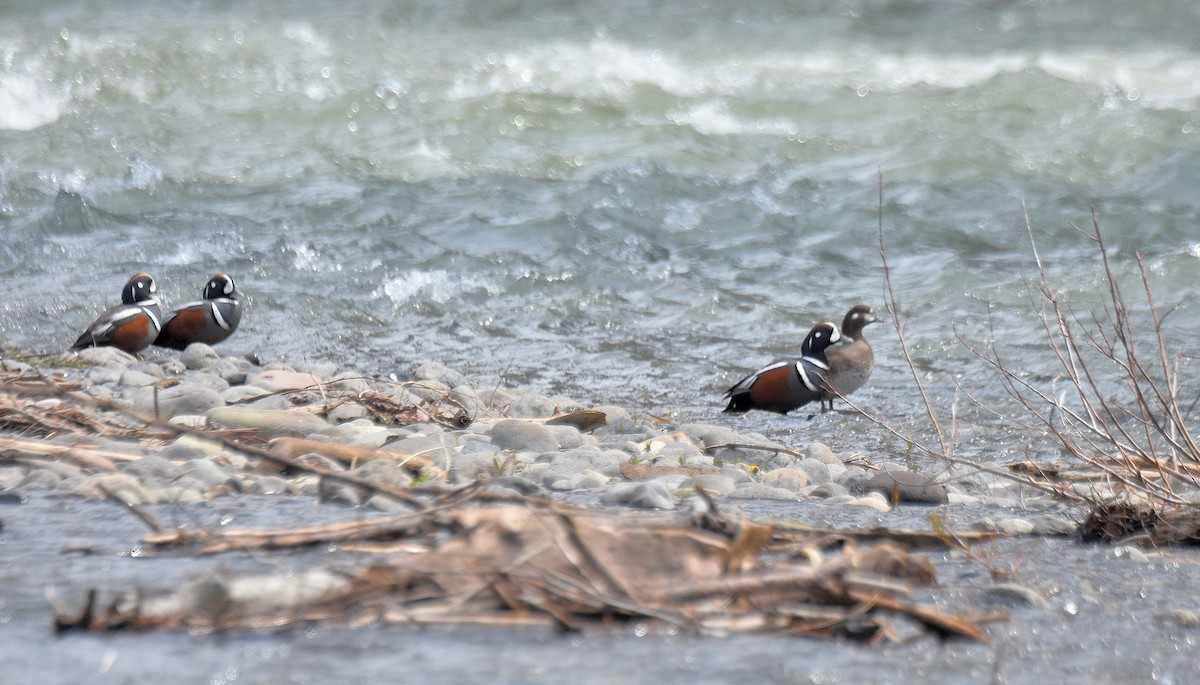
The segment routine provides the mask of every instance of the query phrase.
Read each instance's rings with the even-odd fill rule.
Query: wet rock
[[[830,474],[829,466],[824,462],[813,458],[806,458],[795,463],[793,468],[804,473],[808,483],[815,484],[820,484],[827,483],[832,481]]]
[[[547,461],[550,465],[552,471],[561,474],[575,474],[590,470],[604,474],[609,477],[616,477],[621,475],[621,464],[626,461],[622,453],[604,450],[594,447],[581,447],[574,449],[549,455],[549,459],[540,456],[538,461]]]
[[[119,384],[123,386],[134,387],[145,387],[154,385],[160,380],[158,377],[142,372],[142,371],[130,368],[123,371],[120,376]]]
[[[414,435],[385,444],[382,449],[404,456],[420,455],[437,463],[442,463],[458,454],[453,436],[439,433],[431,435]]]
[[[122,374],[125,372],[121,366],[113,365],[99,366],[88,369],[85,374],[87,383],[94,385],[119,385]],[[116,349],[114,348],[89,348],[92,349]]]
[[[220,355],[210,346],[204,343],[190,343],[180,354],[179,359],[188,370],[199,370],[206,369],[214,365],[220,361]]]
[[[183,468],[178,464],[157,455],[148,455],[138,460],[127,463],[122,469],[123,472],[135,475],[143,481],[171,482],[183,474]]]
[[[439,362],[426,362],[413,369],[412,380],[425,382],[432,381],[448,388],[470,385],[466,376],[449,368]]]
[[[1160,620],[1176,627],[1192,630],[1200,628],[1200,614],[1192,610],[1180,608],[1173,608],[1159,615]]]
[[[625,504],[636,508],[673,510],[679,501],[666,484],[657,480],[639,483],[623,483],[612,486],[601,497],[601,502],[611,504]]]
[[[995,528],[997,532],[1009,535],[1026,535],[1031,534],[1034,530],[1034,526],[1030,521],[1020,518],[1007,518],[997,522]]]
[[[451,455],[448,461],[453,481],[459,483],[477,480],[482,477],[494,477],[505,461],[505,457],[502,453],[472,452],[456,452]],[[438,461],[439,464],[444,462]]]
[[[450,401],[460,404],[468,416],[473,418],[483,416],[487,411],[487,405],[479,398],[474,389],[466,385],[454,386],[450,394]]]
[[[251,385],[241,385],[232,387],[220,393],[222,400],[228,404],[240,404],[258,398],[264,397],[272,394],[264,388]]]
[[[383,484],[398,489],[408,488],[412,484],[413,479],[408,470],[399,463],[384,459],[377,459],[369,461],[351,472],[357,477],[370,482]]]
[[[861,497],[853,498],[844,503],[849,506],[860,506],[870,508],[882,512],[886,512],[891,511],[892,507],[882,493],[878,492],[871,492]]]
[[[182,475],[190,477],[200,482],[206,487],[212,487],[224,484],[234,475],[208,458],[191,459],[181,466]]]
[[[555,434],[544,426],[524,421],[514,420],[504,420],[495,425],[490,434],[492,444],[503,449],[516,451],[545,452],[551,452],[558,450],[558,440]]]
[[[483,488],[489,492],[502,493],[510,493],[520,496],[543,496],[547,493],[545,488],[533,481],[519,476],[497,476],[486,481]]]
[[[27,373],[33,370],[32,365],[24,362],[6,358],[0,358],[0,370],[12,373],[22,374]]]
[[[329,420],[342,425],[360,420],[363,420],[370,416],[368,410],[361,405],[356,403],[345,403],[335,406],[326,413]]]
[[[277,476],[263,475],[251,480],[243,485],[246,491],[269,495],[272,494],[285,494],[290,492],[290,484],[288,480]]]
[[[1044,514],[1044,515],[1033,517],[1030,520],[1034,527],[1033,534],[1049,536],[1063,536],[1074,535],[1078,527],[1077,522],[1061,514]]]
[[[550,490],[560,491],[593,490],[605,487],[611,479],[604,474],[594,471],[587,471],[583,473],[568,475],[550,475],[543,480],[543,484]]]
[[[135,357],[115,347],[106,346],[85,348],[77,352],[79,358],[96,367],[127,367],[138,362]],[[119,379],[119,368],[117,375]]]
[[[229,389],[230,385],[224,378],[214,373],[208,371],[192,372],[186,376],[187,383],[207,387],[219,393],[223,392]]]
[[[359,373],[342,372],[329,377],[328,384],[329,388],[356,393],[362,393],[372,391],[371,383]]]
[[[754,481],[754,477],[750,468],[742,465],[727,466],[721,467],[716,471],[722,476],[728,478],[736,484],[746,483]],[[711,462],[708,466],[712,466]]]
[[[506,405],[504,413],[508,416],[514,418],[543,418],[552,416],[557,413],[558,407],[552,399],[531,394],[513,397]]]
[[[555,437],[558,449],[571,449],[580,447],[583,444],[582,439],[582,435],[576,427],[568,425],[548,425],[544,427]]]
[[[414,382],[405,386],[406,391],[410,394],[416,396],[420,401],[413,404],[418,405],[426,403],[438,403],[448,398],[451,393],[451,388],[440,382],[431,380]]]
[[[787,501],[796,501],[798,497],[797,493],[787,489],[754,482],[747,482],[739,485],[728,497],[732,499],[753,499]]]
[[[828,465],[843,465],[842,460],[825,444],[818,442],[814,442],[809,444],[805,451],[806,458],[810,459],[814,459]]]
[[[294,371],[278,370],[268,370],[247,377],[247,383],[273,392],[303,390],[320,388],[324,383],[320,378],[310,373]]]
[[[1150,558],[1144,551],[1133,545],[1120,545],[1114,547],[1107,551],[1107,557],[1115,559],[1132,561],[1138,563],[1149,563]]]
[[[337,365],[330,362],[309,362],[300,364],[295,367],[295,372],[310,374],[320,379],[328,378],[338,372]]]
[[[219,407],[208,411],[206,416],[210,424],[219,428],[260,430],[265,438],[290,436],[309,437],[315,435],[338,435],[336,428],[319,417],[302,411],[293,411],[239,407]]]
[[[825,483],[813,487],[803,493],[810,497],[823,499],[835,497],[844,497],[849,495],[850,490],[841,484],[835,483]]]
[[[897,501],[907,503],[944,504],[949,501],[945,488],[931,477],[921,474],[908,471],[893,470],[878,473],[864,482],[864,489],[882,493],[887,501]]]
[[[761,473],[761,482],[766,485],[797,491],[804,487],[808,484],[807,477],[803,472],[795,469],[787,468],[781,468]]]
[[[25,491],[35,489],[53,489],[59,486],[63,479],[63,477],[49,470],[43,469],[35,469],[26,474],[17,485],[18,490]]]
[[[1050,603],[1043,595],[1034,589],[1015,582],[1001,582],[988,587],[984,592],[985,598],[993,602],[1011,607],[1024,606],[1029,606],[1040,609],[1050,609]]]
[[[163,418],[170,418],[180,415],[202,415],[216,407],[221,407],[226,404],[218,392],[210,388],[188,382],[161,389],[149,388],[140,392],[134,403],[135,408],[143,412]]]
[[[708,493],[723,496],[733,493],[738,487],[733,480],[725,476],[717,474],[701,474],[694,477],[683,483],[683,488],[702,489]]]

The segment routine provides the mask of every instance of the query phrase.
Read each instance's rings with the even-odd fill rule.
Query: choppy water
[[[1096,303],[1100,284],[1096,254],[1069,224],[1088,225],[1094,207],[1132,287],[1134,250],[1145,253],[1160,303],[1174,305],[1167,330],[1186,355],[1200,321],[1195,296],[1200,285],[1200,45],[1195,36],[1200,7],[1190,2],[981,2],[920,0],[766,0],[762,3],[481,1],[456,2],[41,2],[8,0],[0,9],[0,337],[47,351],[65,348],[135,270],[153,272],[168,303],[194,299],[211,272],[232,272],[250,301],[241,331],[224,348],[295,362],[324,361],[381,375],[430,358],[469,373],[482,388],[498,382],[690,420],[722,421],[720,392],[764,361],[796,352],[807,329],[861,301],[885,307],[877,228],[881,213],[902,316],[920,368],[948,415],[956,383],[1002,410],[1011,409],[996,379],[957,341],[996,343],[1036,379],[1055,373],[1029,302],[1037,293],[1021,203],[1027,207],[1045,262],[1078,310]],[[919,426],[922,413],[894,331],[874,325],[878,371],[855,399],[888,420]],[[753,415],[736,421],[798,444],[819,436],[840,450],[892,448],[891,440],[864,421],[843,415],[814,421]],[[955,428],[967,456],[996,459],[1025,450],[981,412]],[[1184,387],[1195,388],[1193,363],[1183,358]]]
[[[812,322],[839,317],[855,301],[885,305],[877,233],[880,173],[888,249],[911,340],[932,384],[979,378],[984,371],[954,337],[1014,344],[1035,371],[1047,372],[1028,304],[1033,272],[1021,208],[1026,202],[1045,258],[1070,294],[1088,297],[1098,283],[1095,255],[1067,223],[1088,224],[1092,205],[1122,257],[1144,250],[1178,330],[1194,329],[1200,318],[1190,300],[1197,291],[1200,67],[1191,3],[1129,3],[801,2],[706,8],[690,3],[374,3],[224,3],[212,7],[140,1],[99,9],[89,3],[9,3],[0,14],[0,287],[4,337],[45,350],[68,344],[135,269],[154,272],[167,302],[194,299],[211,271],[233,272],[250,298],[250,311],[230,350],[256,349],[269,359],[332,361],[376,374],[401,369],[414,360],[438,359],[479,379],[705,420],[720,408],[719,392],[759,364],[795,351]],[[887,413],[911,409],[911,386],[892,331],[874,327],[882,365],[862,401]]]

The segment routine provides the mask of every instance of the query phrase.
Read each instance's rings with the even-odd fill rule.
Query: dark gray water
[[[193,4],[136,2],[100,9],[89,3],[8,3],[0,14],[0,107],[0,316],[3,336],[40,349],[60,349],[115,296],[133,270],[152,271],[168,303],[196,298],[209,273],[228,270],[250,297],[250,310],[230,349],[259,350],[268,360],[329,361],[379,375],[431,358],[467,372],[482,385],[502,381],[589,401],[636,405],[654,413],[708,419],[721,407],[719,393],[757,365],[794,351],[813,322],[839,318],[853,302],[885,305],[877,232],[881,172],[888,251],[909,337],[930,383],[949,389],[957,376],[987,397],[1001,393],[954,334],[980,345],[994,338],[1037,375],[1054,372],[1029,305],[1034,273],[1022,209],[1024,200],[1052,275],[1082,311],[1093,304],[1099,280],[1096,255],[1068,224],[1087,225],[1094,205],[1129,276],[1133,249],[1144,251],[1163,304],[1182,303],[1170,320],[1174,334],[1196,329],[1200,159],[1196,128],[1200,65],[1187,1],[1135,7],[1126,3],[776,2],[733,8],[659,2],[388,4],[364,1],[332,4],[298,2],[281,18],[273,3]],[[893,330],[871,328],[882,363],[862,403],[896,420],[917,410]]]

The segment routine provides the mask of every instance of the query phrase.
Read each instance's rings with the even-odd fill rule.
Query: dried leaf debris
[[[930,561],[892,541],[843,545],[836,553],[814,547],[801,554],[783,554],[771,526],[742,519],[727,520],[712,514],[691,516],[590,510],[546,500],[517,497],[488,498],[480,488],[445,496],[444,501],[419,512],[286,530],[157,530],[143,540],[151,548],[213,553],[250,549],[263,550],[332,542],[370,556],[353,570],[314,568],[297,575],[235,577],[210,574],[156,597],[131,592],[100,607],[95,591],[88,594],[84,608],[75,615],[59,614],[58,625],[61,630],[182,629],[197,631],[278,628],[317,621],[337,626],[372,624],[461,624],[553,626],[569,630],[621,620],[655,620],[706,633],[763,632],[884,640],[892,636],[891,620],[904,614],[935,634],[986,641],[980,618],[968,619],[913,600],[919,590],[936,582]],[[782,538],[794,549],[794,532]]]

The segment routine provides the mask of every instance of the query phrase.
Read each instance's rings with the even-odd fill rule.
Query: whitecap
[[[464,275],[443,270],[410,271],[398,276],[387,279],[381,287],[372,294],[377,297],[386,296],[397,307],[419,298],[441,304],[476,289],[482,289],[493,295],[499,294],[503,290],[483,277]]]
[[[0,129],[23,131],[33,130],[56,121],[62,116],[69,98],[67,89],[53,86],[46,81],[36,79],[30,75],[16,74],[0,75]]]

